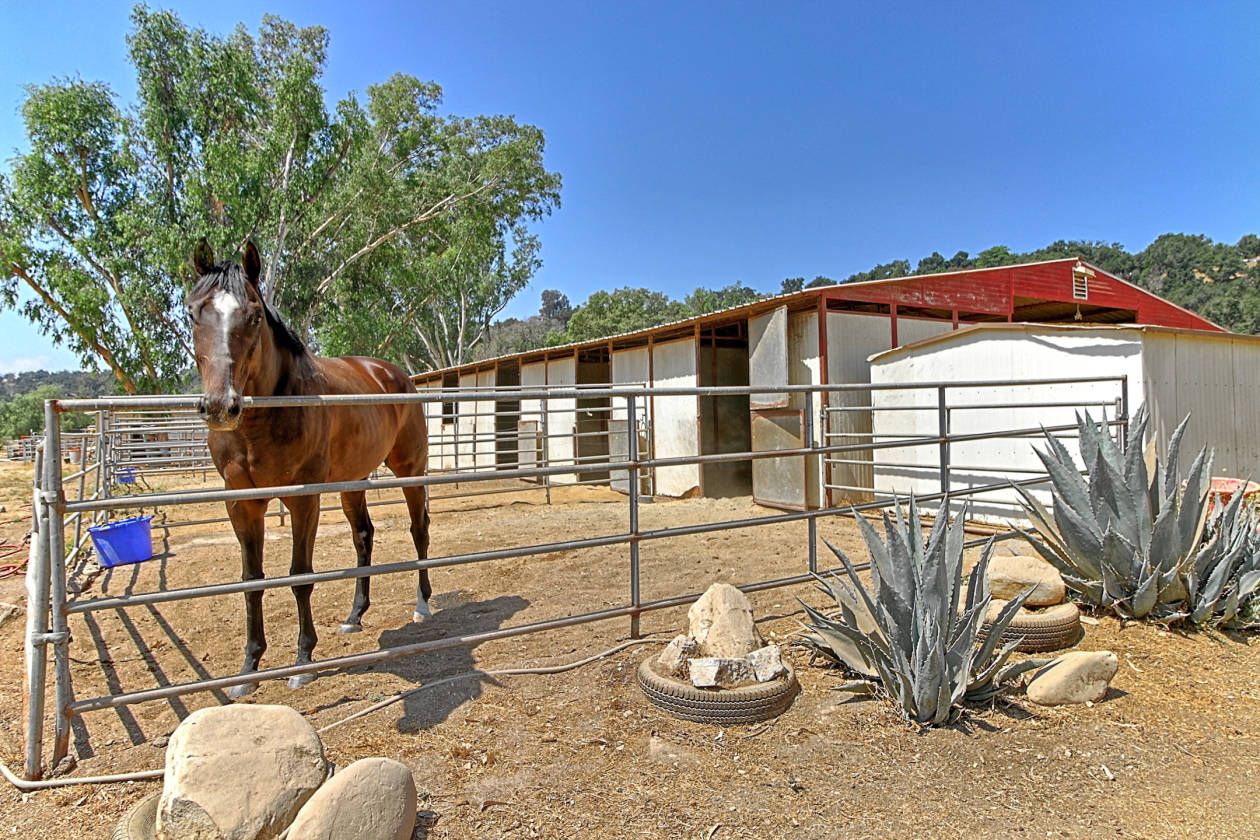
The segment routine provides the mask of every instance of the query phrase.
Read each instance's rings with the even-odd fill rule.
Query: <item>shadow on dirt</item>
[[[379,670],[394,674],[416,685],[431,684],[447,678],[465,674],[469,676],[447,682],[409,696],[402,701],[402,717],[395,722],[399,732],[414,733],[442,723],[460,704],[480,696],[484,683],[497,684],[493,677],[478,672],[473,647],[459,646],[412,657],[380,663],[364,670]],[[492,631],[504,627],[511,617],[529,605],[529,601],[519,596],[507,595],[484,601],[467,600],[465,592],[442,593],[434,598],[434,615],[424,622],[382,632],[378,641],[382,649],[409,645],[451,637]]]

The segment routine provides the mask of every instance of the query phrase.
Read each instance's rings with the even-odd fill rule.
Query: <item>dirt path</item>
[[[789,647],[804,692],[774,725],[723,730],[670,718],[645,702],[633,681],[635,667],[655,647],[643,646],[560,676],[472,677],[436,687],[326,734],[327,755],[340,766],[368,755],[388,755],[413,767],[425,810],[416,837],[760,838],[969,837],[1173,837],[1254,838],[1260,831],[1260,645],[1237,639],[1175,634],[1105,618],[1089,628],[1079,648],[1116,650],[1122,663],[1111,694],[1097,706],[1047,710],[1018,699],[972,710],[955,726],[919,733],[903,725],[887,705],[830,691],[837,678]],[[321,657],[511,626],[621,604],[628,596],[626,549],[621,545],[438,570],[434,576],[436,615],[426,625],[408,625],[415,588],[412,574],[376,578],[364,633],[339,637],[335,631],[350,603],[351,583],[320,584],[314,598]],[[242,654],[240,595],[93,614],[73,622],[74,687],[79,698],[235,672]],[[626,618],[324,675],[296,693],[280,682],[264,684],[248,702],[291,704],[321,727],[396,692],[475,669],[554,664],[582,658],[627,638]],[[536,492],[494,509],[483,499],[434,503],[433,556],[621,532],[627,525],[623,496],[576,487],[543,506]],[[649,542],[643,545],[644,600],[703,589],[714,581],[740,582],[799,573],[805,568],[805,525],[792,524]],[[226,698],[207,693],[85,715],[73,733],[80,775],[159,767],[165,738],[188,712]],[[0,792],[0,818],[15,837],[106,839],[125,808],[156,786],[150,783],[48,791],[24,798],[7,787]],[[236,543],[222,525],[171,529],[165,557],[99,577],[87,597],[235,578],[239,570]],[[1,626],[0,755],[14,767],[21,757],[22,617]],[[660,502],[643,508],[644,529],[767,514],[747,499]],[[796,629],[797,596],[821,605],[823,598],[805,586],[753,596],[764,636],[782,641]],[[293,603],[287,590],[267,593],[268,665],[289,664],[294,656]],[[412,558],[401,507],[376,508],[378,562]],[[328,514],[317,545],[316,568],[346,566],[354,557],[339,515]],[[643,632],[668,638],[686,622],[679,607],[643,616]],[[864,560],[850,521],[824,522],[821,534]],[[275,527],[267,548],[269,574],[286,570],[288,541]]]

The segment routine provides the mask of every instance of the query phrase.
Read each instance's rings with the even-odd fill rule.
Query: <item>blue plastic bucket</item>
[[[126,485],[131,485],[135,483],[136,479],[136,472],[135,468],[129,467],[123,467],[118,470],[117,475],[117,480],[119,484]]]
[[[107,568],[138,562],[149,559],[153,556],[151,533],[151,524],[152,516],[140,516],[88,529],[101,566]]]

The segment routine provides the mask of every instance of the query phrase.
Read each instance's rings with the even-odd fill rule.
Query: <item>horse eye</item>
[[[258,326],[261,322],[261,317],[262,317],[260,313],[256,313],[251,317],[249,322],[251,326]]]

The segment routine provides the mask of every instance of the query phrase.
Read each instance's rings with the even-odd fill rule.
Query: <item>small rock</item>
[[[663,763],[688,765],[696,763],[696,758],[694,754],[653,734],[649,739],[647,749],[648,759]]]
[[[751,606],[746,596],[734,586],[719,583],[711,586],[689,609],[690,635],[698,644],[700,654],[706,657],[730,658],[734,659],[743,657],[764,645],[753,622]]]
[[[782,660],[780,647],[772,644],[761,648],[750,653],[747,658],[753,669],[755,678],[759,682],[769,682],[787,673]]]
[[[691,659],[688,664],[690,680],[694,686],[701,688],[732,688],[744,683],[755,681],[756,677],[751,663],[746,658],[728,658],[707,657]]]
[[[1022,555],[995,555],[991,560],[987,574],[992,597],[1008,601],[1033,586],[1033,592],[1025,603],[1030,606],[1048,606],[1060,603],[1064,600],[1066,589],[1061,576],[1055,568],[1039,558]]]
[[[695,639],[684,635],[679,635],[673,639],[659,655],[657,663],[660,671],[663,675],[685,677],[687,661],[698,653],[698,644]]]
[[[171,736],[166,755],[166,774],[156,820],[155,840],[271,840],[279,835],[325,779],[326,767],[320,741],[314,729],[297,711],[285,706],[239,704],[198,710],[183,721]]]
[[[168,745],[170,740],[170,736],[165,735],[157,737],[151,741],[151,746],[161,749],[165,749]]]
[[[1110,651],[1085,652],[1078,651],[1063,655],[1037,673],[1027,688],[1027,696],[1035,703],[1048,706],[1101,701],[1118,669],[1118,657]]]
[[[369,758],[354,762],[322,786],[302,807],[289,829],[288,840],[410,840],[416,819],[417,794],[412,773],[405,765],[387,758]]]

